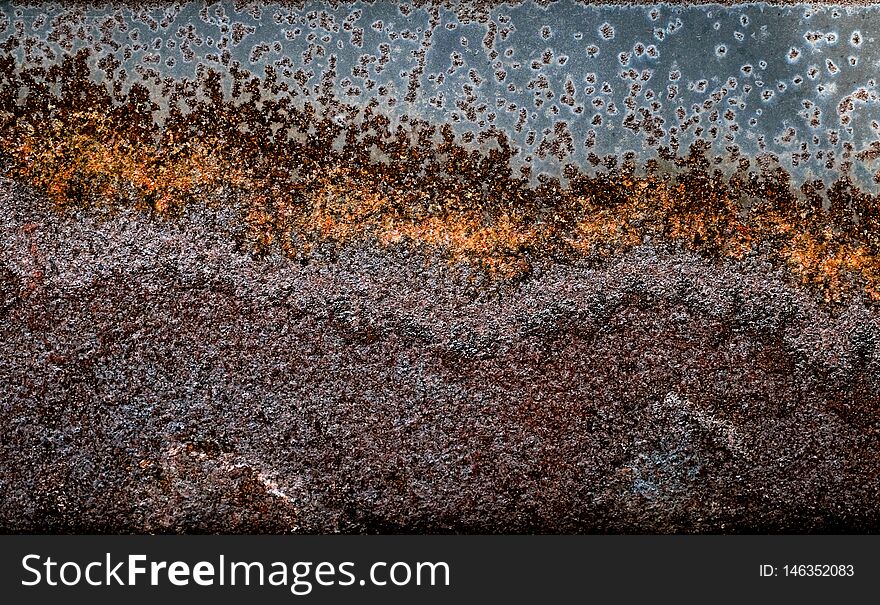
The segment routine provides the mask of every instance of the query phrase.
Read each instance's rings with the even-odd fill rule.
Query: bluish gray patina
[[[529,173],[559,176],[567,163],[589,172],[599,156],[633,154],[638,164],[684,151],[699,138],[709,143],[721,166],[735,167],[740,156],[779,163],[798,180],[817,178],[828,182],[848,173],[861,187],[876,191],[877,154],[870,146],[880,138],[880,99],[876,79],[880,50],[870,23],[880,17],[877,6],[850,7],[752,4],[731,6],[711,5],[590,6],[564,0],[543,7],[531,2],[480,9],[429,5],[417,8],[404,3],[307,3],[300,9],[266,3],[235,9],[231,3],[188,3],[162,8],[72,8],[62,5],[0,6],[0,43],[15,39],[11,53],[22,66],[53,64],[66,54],[88,47],[95,78],[127,86],[135,80],[148,86],[161,109],[176,101],[168,94],[170,77],[178,89],[193,85],[211,69],[220,73],[227,93],[247,103],[248,93],[233,86],[236,72],[273,80],[267,89],[300,105],[311,102],[341,122],[356,123],[367,106],[396,120],[405,115],[452,126],[466,144],[501,131],[519,150],[513,168],[532,167]]]

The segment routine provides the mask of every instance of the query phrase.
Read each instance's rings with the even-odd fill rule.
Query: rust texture
[[[668,241],[716,258],[764,255],[791,271],[795,279],[818,289],[826,301],[840,301],[850,290],[863,290],[873,301],[880,297],[880,199],[843,178],[827,185],[818,179],[796,185],[781,167],[767,168],[741,157],[739,170],[726,177],[703,145],[693,144],[686,155],[664,157],[672,167],[660,170],[656,161],[641,167],[631,158],[591,157],[600,173],[588,176],[571,164],[566,167],[567,184],[547,177],[536,187],[508,167],[513,151],[502,131],[490,133],[498,148],[485,153],[458,145],[450,129],[410,119],[392,130],[383,114],[367,115],[357,128],[345,128],[310,106],[300,110],[275,100],[244,104],[224,100],[218,84],[204,83],[203,101],[185,113],[174,111],[160,127],[155,123],[145,88],[135,84],[120,103],[104,87],[89,82],[84,53],[40,74],[47,82],[38,84],[26,73],[14,73],[12,59],[6,59],[0,128],[0,150],[8,175],[33,185],[53,200],[59,209],[96,208],[106,212],[132,207],[160,216],[177,217],[189,203],[215,205],[231,197],[244,206],[239,244],[259,254],[276,249],[293,258],[305,258],[317,241],[349,242],[368,238],[382,245],[403,240],[428,247],[455,261],[469,261],[505,278],[527,277],[536,260],[605,257],[649,241]],[[298,133],[301,140],[276,139],[278,132]],[[264,81],[245,80],[258,97]],[[24,86],[33,91],[22,101],[17,94]],[[48,93],[53,83],[62,86],[58,96]],[[342,149],[332,143],[341,137],[346,141]],[[373,161],[378,149],[385,161]]]
[[[848,178],[800,179],[764,157],[722,158],[701,141],[679,151],[662,148],[658,159],[591,154],[583,167],[568,162],[555,178],[512,168],[520,151],[501,128],[460,135],[450,126],[408,116],[393,121],[375,103],[358,112],[330,93],[300,104],[283,95],[277,73],[233,72],[233,98],[224,92],[219,73],[206,69],[197,82],[163,81],[169,109],[160,111],[147,84],[113,81],[113,54],[98,65],[112,84],[94,81],[94,56],[79,50],[44,66],[23,65],[12,56],[19,43],[12,37],[0,57],[0,342],[0,489],[0,530],[19,532],[871,532],[880,528],[880,197]]]

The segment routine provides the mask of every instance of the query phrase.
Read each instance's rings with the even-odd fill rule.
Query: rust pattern
[[[486,153],[462,147],[447,128],[413,120],[392,131],[383,115],[365,115],[357,128],[345,128],[309,106],[301,110],[267,99],[260,106],[225,101],[209,77],[201,92],[204,100],[185,114],[174,110],[161,126],[155,123],[146,92],[136,84],[121,103],[88,79],[85,53],[49,69],[41,86],[27,72],[15,74],[7,58],[1,99],[0,147],[7,174],[36,186],[62,209],[71,206],[110,209],[130,206],[171,218],[193,201],[211,205],[230,195],[246,209],[241,218],[248,228],[245,244],[260,254],[276,247],[291,257],[307,256],[317,240],[345,242],[367,238],[382,244],[404,241],[438,250],[454,261],[470,261],[501,277],[525,277],[536,260],[606,257],[649,241],[667,241],[716,257],[738,259],[750,254],[766,254],[790,270],[796,279],[817,288],[826,301],[838,301],[847,294],[864,290],[872,300],[880,299],[880,197],[861,191],[844,178],[827,186],[821,181],[809,181],[797,188],[782,168],[755,170],[746,158],[731,176],[725,176],[698,143],[686,155],[665,157],[671,167],[661,170],[655,161],[641,167],[630,159],[594,158],[605,167],[592,177],[569,165],[566,186],[551,178],[535,187],[508,167],[513,151],[502,131],[493,133],[498,148]],[[253,78],[246,84],[256,91],[269,84]],[[16,96],[22,86],[32,90],[24,100]],[[48,92],[53,83],[62,87],[60,96]]]
[[[434,32],[456,24],[438,18],[443,10],[487,30],[480,52],[491,54],[511,24],[490,11],[527,2],[400,2],[398,30],[369,16],[384,3],[359,3],[338,26],[357,45],[362,24],[412,52],[414,71],[391,73],[406,87],[383,92],[363,65],[365,102],[347,100],[334,86],[347,78],[330,59],[318,78],[303,69],[334,48],[329,33],[310,40],[310,53],[290,60],[247,27],[274,14],[253,2],[206,4],[197,17],[180,10],[159,23],[162,5],[125,0],[112,8],[145,28],[140,39],[109,16],[79,27],[75,11],[40,22],[41,3],[0,7],[0,101],[0,435],[0,530],[10,532],[877,532],[880,518],[880,193],[852,175],[880,159],[877,143],[855,146],[828,124],[868,124],[877,91],[859,88],[831,115],[804,114],[826,138],[776,158],[717,146],[726,133],[701,130],[694,144],[665,147],[656,121],[640,125],[610,108],[601,73],[576,84],[541,71],[570,64],[549,26],[536,27],[531,83],[543,112],[561,104],[576,111],[584,86],[606,100],[584,119],[611,138],[622,123],[655,141],[638,153],[600,154],[590,133],[576,141],[578,118],[532,137],[526,132],[541,119],[525,114],[509,129],[481,119],[497,109],[481,103],[478,86],[509,75],[472,69],[456,46],[450,57],[468,92],[441,121],[403,110],[430,74],[425,33],[408,30],[407,16],[423,9]],[[253,51],[250,67],[219,51],[189,78],[175,76],[179,40],[201,36],[176,28],[179,15],[223,29],[231,47]],[[655,61],[645,43],[629,51],[628,22],[615,12],[586,39],[575,39],[588,59],[613,42],[628,48],[610,61]],[[867,64],[872,32],[807,31],[802,46],[833,48]],[[657,43],[681,27],[653,6],[640,8]],[[831,178],[782,165],[818,150]],[[839,60],[823,65],[816,87],[842,80],[857,67]],[[691,93],[709,98],[693,112],[713,121],[712,83],[699,79]],[[119,36],[152,67],[122,74],[126,51]],[[730,14],[735,33],[760,30],[744,14]],[[267,52],[291,70],[255,71]],[[524,155],[558,162],[559,174],[546,173]],[[690,75],[676,72],[666,85],[682,95]],[[314,12],[314,32],[331,32],[331,17]],[[378,49],[374,64],[394,64],[390,48]],[[718,63],[736,52],[729,40],[716,49]],[[646,79],[625,98],[642,104]],[[694,131],[699,120],[684,112],[680,127]],[[830,21],[844,16],[833,6],[819,16]],[[764,61],[748,61],[750,83]],[[727,129],[749,124],[721,116]]]

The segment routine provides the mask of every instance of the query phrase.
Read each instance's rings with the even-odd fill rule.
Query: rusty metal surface
[[[880,202],[875,192],[876,132],[872,128],[873,7],[661,6],[588,6],[572,3],[331,4],[334,21],[297,4],[125,4],[98,9],[77,4],[0,4],[0,169],[0,530],[20,532],[876,532],[880,526],[880,312]],[[507,101],[544,99],[532,115],[489,118],[497,69],[487,62],[507,27],[516,52],[540,62]],[[657,102],[646,79],[634,93],[628,70],[639,62],[662,61],[663,92],[677,80],[699,120],[676,116],[671,98],[635,131],[625,108]],[[750,37],[750,47],[703,62],[696,54],[739,32],[779,28],[787,18],[806,55],[800,62],[774,51],[793,45],[777,36]],[[727,60],[738,74],[734,119],[713,117],[713,97],[732,77]],[[434,68],[450,37],[470,54],[438,84]],[[591,37],[612,49],[615,66],[584,73]],[[773,74],[774,96],[741,98],[743,81],[761,89],[745,65]],[[660,58],[630,48],[661,21],[675,28],[654,41]],[[810,90],[778,87],[814,63],[824,66]],[[364,52],[378,53],[362,72],[350,48],[362,26],[370,31]],[[702,36],[696,46],[676,42],[676,20]],[[576,38],[576,14],[598,26]],[[599,128],[575,109],[602,109]],[[834,72],[840,52],[859,60]],[[445,110],[430,103],[442,91],[451,101]],[[785,108],[811,101],[803,117]],[[608,80],[617,90],[586,92]],[[567,76],[580,79],[568,100]],[[638,12],[645,24],[622,18]]]
[[[304,265],[281,258],[253,259],[236,251],[209,215],[197,213],[180,222],[158,224],[136,213],[104,222],[80,216],[60,217],[50,209],[34,216],[32,196],[4,182],[4,251],[18,262],[4,277],[2,501],[0,517],[9,531],[836,531],[873,531],[878,525],[878,314],[855,301],[831,314],[762,261],[715,264],[688,252],[640,249],[595,266],[552,266],[520,286],[489,292],[468,271],[412,251],[354,246]]]

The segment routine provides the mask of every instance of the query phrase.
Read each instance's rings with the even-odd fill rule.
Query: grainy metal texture
[[[520,286],[494,293],[468,271],[405,249],[351,247],[303,266],[282,257],[254,259],[235,251],[215,216],[198,211],[177,222],[156,222],[136,212],[105,221],[79,215],[60,217],[22,189],[3,183],[4,310],[0,380],[4,386],[0,520],[10,531],[875,531],[878,526],[878,329],[878,315],[856,301],[830,314],[761,260],[715,264],[686,252],[642,248],[594,267],[554,266]]]
[[[0,209],[0,529],[17,532],[354,532],[358,531],[561,532],[878,531],[880,503],[880,204],[873,175],[876,165],[874,6],[586,6],[572,2],[530,3],[147,4],[124,2],[115,6],[0,4]]]

